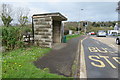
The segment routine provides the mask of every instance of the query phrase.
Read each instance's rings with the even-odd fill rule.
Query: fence
[[[23,35],[23,40],[25,43],[25,45],[28,45],[33,44],[34,41],[33,36],[29,31],[28,33]]]

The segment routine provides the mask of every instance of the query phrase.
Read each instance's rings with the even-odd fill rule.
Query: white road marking
[[[96,54],[99,56],[101,56],[101,54],[99,53]]]
[[[80,59],[80,78],[87,78],[86,70],[86,66],[84,53],[84,48],[82,44],[83,42],[83,40],[87,39],[85,38],[82,40],[81,41],[81,46]]]
[[[101,44],[97,41],[96,42],[97,44]]]
[[[118,51],[118,47],[115,43],[114,39],[112,38],[107,37],[103,38],[102,37],[98,37],[94,38],[96,37],[91,37],[91,38],[101,42],[104,44],[105,44],[114,49]],[[110,41],[109,42],[109,40],[110,40]]]
[[[110,44],[110,46],[115,47],[113,44]]]

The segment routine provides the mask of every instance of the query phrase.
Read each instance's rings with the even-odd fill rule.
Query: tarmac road
[[[98,37],[92,36],[94,37],[88,36],[83,40],[83,42],[82,43],[84,51],[85,58],[86,72],[86,77],[89,78],[118,78],[119,76],[118,68],[120,65],[120,55],[117,54],[120,54],[118,51],[119,50],[117,45],[113,43],[115,42],[113,40],[115,39],[111,38],[111,39],[107,37],[103,38],[105,37]],[[110,45],[113,44],[113,46]]]

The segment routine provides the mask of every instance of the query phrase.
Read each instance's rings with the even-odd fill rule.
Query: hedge
[[[24,47],[23,36],[23,34],[29,31],[30,31],[30,29],[25,27],[24,28],[22,27],[15,27],[11,26],[13,27],[4,27],[0,28],[2,29],[2,46],[3,46],[5,50],[12,50],[17,48]]]

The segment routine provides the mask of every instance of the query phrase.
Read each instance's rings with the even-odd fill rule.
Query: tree
[[[25,26],[28,21],[28,17],[26,16],[20,16],[18,22],[19,20],[19,22],[21,26]]]
[[[21,26],[25,26],[28,21],[28,15],[30,10],[27,8],[18,8],[18,9],[17,13],[18,11],[17,15],[18,21],[19,22]]]
[[[13,19],[9,16],[7,17],[2,14],[2,16],[1,17],[4,24],[4,26],[8,27]]]
[[[6,25],[7,27],[11,25],[10,24],[13,19],[11,18],[12,10],[11,5],[7,4],[2,4],[1,8],[2,6],[1,15],[2,16],[0,16],[5,27]]]

